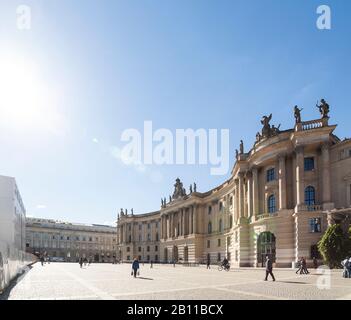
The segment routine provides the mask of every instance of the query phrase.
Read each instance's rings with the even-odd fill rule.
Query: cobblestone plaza
[[[265,273],[264,269],[243,268],[230,270],[229,272],[219,271],[214,264],[209,271],[204,266],[192,267],[165,265],[155,265],[151,269],[149,264],[141,265],[140,277],[135,279],[130,274],[131,264],[92,264],[81,269],[77,263],[53,263],[42,266],[37,262],[27,273],[12,284],[3,294],[0,299],[19,300],[25,299],[40,300],[91,300],[165,300],[172,299],[226,300],[230,299],[243,300],[275,300],[298,299],[306,300],[313,299],[351,299],[351,279],[342,278],[340,270],[332,270],[330,276],[325,283],[328,284],[330,279],[330,288],[319,289],[317,283],[323,283],[317,270],[311,270],[311,275],[297,275],[293,269],[274,269],[276,281],[263,281]]]

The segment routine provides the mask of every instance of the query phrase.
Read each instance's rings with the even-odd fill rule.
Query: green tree
[[[351,234],[350,236],[351,227],[347,235],[344,233],[342,228],[338,223],[333,225],[329,226],[322,238],[318,243],[318,249],[322,256],[324,260],[330,268],[340,267],[340,263],[345,257],[349,255],[351,247]]]

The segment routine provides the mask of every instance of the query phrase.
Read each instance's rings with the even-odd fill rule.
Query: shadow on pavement
[[[4,293],[0,294],[0,300],[8,300],[9,297],[12,290],[23,278],[20,278],[24,275],[23,271],[22,273],[20,273],[13,279],[12,280],[8,286],[3,292]],[[32,269],[32,266],[30,265],[28,266],[27,267],[27,272]]]
[[[306,282],[291,281],[275,281],[278,282],[284,283],[299,284],[310,284]]]
[[[137,279],[148,280],[155,280],[153,278],[139,277],[137,277]]]

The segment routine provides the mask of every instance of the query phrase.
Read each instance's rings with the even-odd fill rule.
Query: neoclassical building
[[[46,253],[52,258],[59,258],[63,261],[72,262],[78,261],[80,257],[90,259],[94,262],[112,262],[116,256],[117,240],[116,227],[103,225],[91,224],[74,223],[38,218],[26,218],[26,251],[33,254],[38,255]]]
[[[336,126],[329,123],[329,106],[323,99],[319,106],[321,118],[309,121],[301,121],[300,109],[295,107],[295,125],[292,129],[282,130],[270,124],[273,115],[263,117],[261,122],[263,126],[261,133],[256,133],[256,142],[249,151],[245,153],[242,141],[236,156],[236,160],[229,179],[219,186],[205,193],[197,192],[195,186],[187,193],[179,179],[175,182],[173,195],[167,202],[164,198],[159,211],[137,215],[125,213],[122,209],[117,223],[117,257],[124,261],[132,260],[134,256],[144,261],[205,263],[209,258],[213,264],[227,256],[233,266],[261,266],[266,255],[270,256],[278,267],[291,267],[293,262],[303,255],[309,262],[314,257],[320,258],[316,245],[330,223],[340,223],[345,226],[349,225],[351,214],[351,139],[340,140],[334,133]]]

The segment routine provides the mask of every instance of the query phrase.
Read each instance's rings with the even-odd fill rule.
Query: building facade
[[[219,186],[207,192],[196,192],[196,185],[187,193],[179,179],[175,183],[173,196],[168,200],[162,199],[160,210],[149,214],[129,215],[122,210],[118,217],[117,230],[118,245],[117,257],[125,261],[141,255],[139,249],[157,248],[141,258],[160,262],[203,263],[210,259],[212,263],[228,258],[233,266],[262,266],[266,255],[270,255],[277,267],[289,267],[302,256],[310,262],[313,257],[319,258],[317,244],[329,224],[340,223],[345,227],[350,224],[351,208],[351,139],[340,140],[334,133],[336,125],[329,125],[329,106],[323,99],[320,106],[321,118],[310,121],[301,121],[300,109],[295,107],[295,126],[291,129],[283,131],[271,124],[272,115],[262,117],[262,131],[256,134],[256,141],[250,150],[245,153],[242,141],[236,156],[236,160],[229,179]],[[154,226],[144,228],[150,224]]]
[[[46,253],[54,259],[58,257],[61,261],[74,262],[78,261],[80,257],[90,259],[94,262],[113,262],[116,257],[117,241],[116,227],[101,225],[91,224],[93,225],[63,222],[47,219],[27,218],[26,225],[26,246],[27,252],[38,255]]]
[[[34,257],[30,254],[26,254],[25,245],[25,226],[26,212],[15,178],[4,176],[0,176],[0,291],[1,293],[4,289],[17,274],[21,272],[26,265],[34,261]]]

